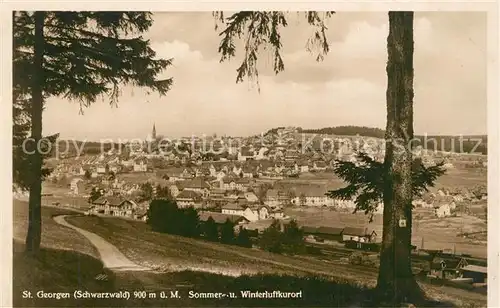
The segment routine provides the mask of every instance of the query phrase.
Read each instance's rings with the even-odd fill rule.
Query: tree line
[[[171,199],[154,199],[150,204],[147,214],[147,222],[151,227],[153,231],[163,233],[182,236],[192,238],[198,238],[229,245],[235,245],[250,248],[253,246],[250,231],[242,227],[237,228],[237,225],[228,218],[223,224],[217,224],[211,216],[205,221],[201,221],[198,212],[193,207],[183,208],[179,208],[175,201]],[[305,243],[303,237],[303,232],[295,220],[283,225],[277,220],[274,220],[270,226],[264,230],[261,236],[258,236],[256,243],[261,249],[275,253],[300,254],[306,252]]]
[[[147,222],[151,227],[153,231],[192,238],[199,238],[214,242],[245,247],[252,247],[249,233],[245,228],[241,228],[236,235],[236,225],[228,219],[222,225],[217,225],[213,218],[210,216],[206,222],[201,221],[198,212],[193,207],[179,208],[175,201],[171,199],[154,199],[150,204],[147,214]]]

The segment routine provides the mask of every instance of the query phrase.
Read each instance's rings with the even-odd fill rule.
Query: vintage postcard
[[[21,1],[3,4],[3,99],[5,134],[2,156],[4,202],[2,224],[6,272],[1,306],[30,307],[498,307],[498,238],[488,230],[498,218],[498,28],[496,3],[327,3],[321,4],[207,3],[136,3],[129,7],[116,3],[25,3]]]

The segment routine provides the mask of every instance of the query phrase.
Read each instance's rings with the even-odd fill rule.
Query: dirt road
[[[73,229],[81,234],[89,240],[96,248],[100,254],[100,258],[103,263],[105,268],[114,271],[149,271],[149,268],[138,265],[130,260],[124,255],[113,245],[101,237],[93,233],[74,226],[65,221],[65,217],[68,215],[62,215],[60,216],[55,216],[54,221],[63,226]]]

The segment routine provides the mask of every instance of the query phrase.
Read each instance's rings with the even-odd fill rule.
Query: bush
[[[176,234],[188,237],[198,237],[200,234],[200,223],[198,213],[192,206],[188,208],[179,209],[179,228],[177,229],[180,231]]]
[[[152,227],[153,231],[191,237],[197,237],[200,233],[198,212],[193,208],[179,209],[175,201],[167,199],[156,199],[151,202],[147,214],[147,223]]]
[[[305,244],[304,239],[304,235],[302,229],[299,228],[297,222],[293,219],[289,224],[285,225],[283,236],[283,244],[286,252],[290,254],[301,254],[306,252]]]
[[[274,220],[272,224],[267,228],[263,232],[261,237],[259,243],[260,248],[267,251],[275,253],[282,253],[284,249],[283,248],[283,238],[282,233],[280,230],[280,224],[278,220]]]
[[[203,233],[206,239],[207,239],[211,241],[218,241],[219,239],[218,228],[213,218],[211,217],[209,217],[207,221],[203,224]]]
[[[275,253],[301,254],[306,253],[306,249],[303,232],[298,226],[297,222],[294,220],[284,226],[284,232],[281,232],[280,222],[278,220],[274,220],[270,226],[264,230],[259,243],[261,249]]]
[[[227,244],[234,244],[235,240],[234,227],[236,226],[228,219],[227,219],[221,228],[221,234],[220,239],[222,243]]]
[[[245,228],[240,228],[240,230],[238,234],[236,239],[236,243],[238,246],[250,248],[252,247],[252,242],[251,242],[248,230],[244,229]]]

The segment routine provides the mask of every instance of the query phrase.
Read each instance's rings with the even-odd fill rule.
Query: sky
[[[255,135],[277,126],[299,126],[303,128],[316,128],[346,125],[354,125],[384,128],[386,117],[385,105],[388,20],[386,12],[338,12],[329,19],[327,35],[330,43],[330,52],[321,63],[304,46],[314,30],[299,13],[289,13],[287,27],[282,30],[283,56],[285,71],[275,75],[270,69],[272,56],[266,51],[259,52],[260,78],[260,93],[252,82],[236,83],[236,69],[240,64],[243,43],[238,42],[239,51],[231,61],[220,63],[219,45],[220,39],[211,12],[163,12],[154,14],[154,24],[144,36],[149,39],[159,58],[174,58],[173,64],[160,77],[173,77],[174,85],[166,96],[160,97],[156,94],[146,95],[143,89],[124,85],[118,107],[111,107],[106,99],[97,102],[79,114],[79,103],[51,97],[47,102],[43,123],[45,134],[60,133],[60,138],[85,140],[146,138],[155,122],[157,134],[174,137],[211,134],[238,136]],[[487,78],[486,14],[478,12],[416,12],[414,24],[415,51],[414,56],[414,129],[416,134],[433,134],[451,135],[486,134]]]

